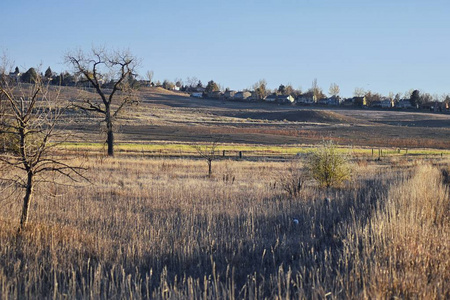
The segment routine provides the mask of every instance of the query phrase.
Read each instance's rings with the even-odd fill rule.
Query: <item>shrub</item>
[[[295,197],[299,196],[300,192],[304,186],[305,177],[300,168],[296,163],[291,163],[290,167],[284,173],[280,174],[279,181],[282,189],[291,197]]]
[[[350,178],[351,172],[347,156],[339,152],[335,144],[331,141],[324,141],[318,149],[312,152],[308,162],[308,167],[311,177],[317,181],[320,185],[325,187],[338,186],[345,180]]]

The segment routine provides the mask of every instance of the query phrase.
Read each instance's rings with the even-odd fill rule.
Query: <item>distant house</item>
[[[367,103],[365,95],[364,97],[354,97],[352,98],[352,102],[354,106],[367,106]]]
[[[225,90],[224,97],[224,98],[230,100],[228,99],[233,99],[236,93],[236,91],[232,90],[227,90],[226,92]]]
[[[290,104],[294,103],[295,99],[292,95],[278,95],[276,101],[280,103],[285,103]]]
[[[222,95],[223,94],[219,91],[212,91],[214,92],[209,92],[207,95],[208,98],[213,99],[221,99]]]
[[[432,101],[432,102],[423,103],[420,107],[421,109],[425,109],[429,110],[433,112],[440,112],[444,109],[445,111],[445,103],[436,101]]]
[[[396,105],[397,108],[404,108],[408,109],[409,108],[413,108],[413,106],[411,104],[410,99],[401,99],[401,101],[400,99]]]
[[[340,103],[340,98],[337,96],[333,96],[329,98],[325,98],[319,99],[317,103],[320,105],[334,106],[338,106]]]
[[[301,95],[295,100],[296,104],[303,105],[311,105],[315,103],[314,98],[308,95]]]
[[[341,105],[349,107],[349,106],[353,106],[354,105],[353,98],[346,98],[341,104]]]
[[[377,101],[373,101],[370,105],[371,107],[376,108],[381,108],[382,106],[381,101],[379,100],[375,100]]]
[[[420,106],[421,109],[431,110],[434,109],[434,102],[425,102],[427,103],[422,103]]]
[[[201,93],[205,92],[206,89],[203,87],[194,87],[193,90],[193,92],[201,92]]]
[[[394,107],[393,102],[391,99],[387,98],[380,101],[381,108],[390,108]]]
[[[22,75],[23,74],[19,72],[18,68],[16,68],[14,72],[10,72],[9,75],[9,77],[10,79],[16,81],[14,82],[19,82]]]
[[[189,96],[196,98],[201,98],[203,97],[203,93],[201,92],[194,92]]]
[[[328,105],[328,98],[321,98],[323,99],[319,99],[317,103],[320,105]]]
[[[329,98],[328,99],[328,105],[333,106],[338,106],[340,103],[340,97],[338,96],[333,96]]]
[[[251,97],[251,93],[247,91],[242,91],[235,93],[234,98],[236,100],[246,100]]]
[[[278,98],[277,99],[277,94],[272,94],[268,96],[264,99],[264,100],[268,102],[276,102]]]

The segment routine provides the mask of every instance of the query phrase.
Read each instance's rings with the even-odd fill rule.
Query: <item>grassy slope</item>
[[[190,98],[185,94],[167,91],[160,88],[147,88],[140,91],[141,104],[137,107],[133,107],[121,116],[116,125],[118,141],[132,143],[140,141],[150,143],[154,141],[189,142],[204,142],[210,140],[211,136],[220,136],[223,142],[234,143],[276,145],[285,144],[313,144],[329,138],[342,145],[366,146],[371,147],[432,148],[446,149],[450,148],[450,142],[447,138],[450,134],[450,115],[398,111],[366,110],[331,108],[299,107],[261,103],[248,103]],[[105,140],[98,125],[101,120],[78,112],[76,119],[65,128],[79,133],[82,139],[91,142]],[[67,88],[63,94],[67,98],[79,98],[73,89]],[[87,93],[90,98],[96,95]]]

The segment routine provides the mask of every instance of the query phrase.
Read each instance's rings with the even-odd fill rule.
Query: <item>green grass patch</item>
[[[310,145],[260,145],[238,144],[220,144],[217,148],[218,153],[222,154],[224,150],[227,156],[238,155],[240,151],[244,155],[261,156],[290,156],[306,154],[318,148],[316,146]],[[116,143],[115,148],[118,153],[129,152],[140,152],[144,154],[169,155],[195,155],[197,152],[191,144],[183,143],[163,143],[159,142],[150,144],[134,143]],[[446,155],[450,155],[450,150],[430,149],[410,149],[388,148],[359,148],[341,146],[336,149],[337,152],[345,154],[352,154],[360,156],[372,156],[377,157],[381,154],[383,156],[428,155],[433,156]],[[102,151],[106,149],[106,145],[102,143],[66,143],[61,146],[66,150],[89,151]],[[205,143],[199,143],[196,145],[208,145]]]

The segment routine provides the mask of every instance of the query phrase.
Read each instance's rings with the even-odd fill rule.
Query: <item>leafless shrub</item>
[[[290,163],[290,164],[286,171],[281,173],[279,177],[279,183],[282,189],[291,197],[298,197],[304,185],[307,178],[305,175],[303,170],[301,170],[299,163],[295,161]]]

